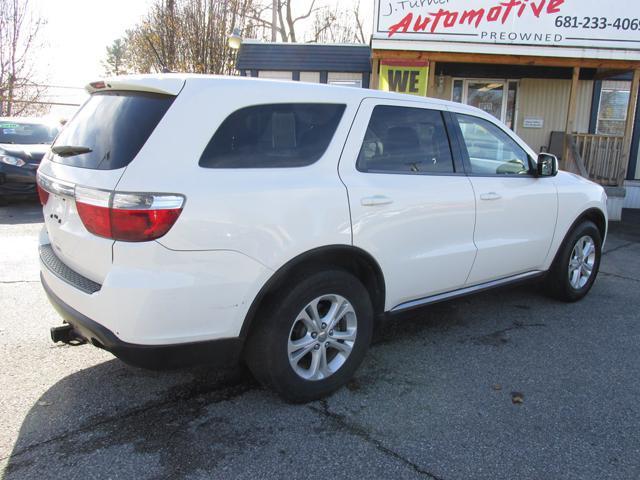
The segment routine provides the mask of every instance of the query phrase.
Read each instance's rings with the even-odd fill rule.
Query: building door
[[[513,130],[515,130],[516,120],[516,115],[518,82],[513,80],[477,79],[454,79],[453,96],[453,101],[476,107],[492,115],[504,123]]]

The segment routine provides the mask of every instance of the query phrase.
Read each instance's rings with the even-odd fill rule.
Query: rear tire
[[[596,225],[590,221],[584,221],[572,230],[563,244],[545,280],[546,291],[549,295],[559,300],[567,302],[575,302],[580,300],[588,294],[594,283],[598,273],[601,259],[602,239],[600,232]]]
[[[247,340],[245,361],[258,381],[276,392],[290,402],[301,403],[323,398],[347,383],[360,365],[370,344],[374,325],[374,312],[368,291],[356,277],[340,269],[315,273],[299,278],[282,288],[271,303],[260,314],[259,322],[252,330]]]

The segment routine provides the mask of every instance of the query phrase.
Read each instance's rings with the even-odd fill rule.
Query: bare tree
[[[254,0],[156,0],[151,6],[149,12],[142,22],[126,33],[126,60],[132,71],[143,73],[158,71],[177,71],[203,73],[229,74],[234,72],[235,58],[236,52],[228,46],[228,35],[237,28],[244,36],[250,38],[259,34],[257,23],[244,13],[255,11]]]
[[[317,5],[316,0],[312,0],[304,10],[295,7],[304,3],[299,0],[263,0],[254,7],[253,11],[246,11],[247,16],[256,22],[257,26],[269,31],[275,30],[280,37],[281,42],[297,42],[299,37],[298,32],[299,23],[310,18],[316,13],[326,8]]]
[[[277,22],[276,33],[283,42],[296,42],[302,37],[307,42],[365,42],[360,12],[359,3],[346,8],[318,6],[314,0],[305,4],[300,0],[154,0],[147,14],[140,23],[126,33],[122,45],[114,43],[107,50],[107,57],[104,63],[114,69],[117,61],[122,63],[128,71],[139,73],[174,71],[201,73],[234,74],[236,51],[228,46],[228,35],[237,29],[244,38],[267,39],[271,37],[274,17]],[[301,35],[303,24],[306,28],[313,19],[315,27],[310,34]],[[116,59],[116,53],[123,53],[124,59]]]
[[[344,2],[332,7],[325,2],[294,0],[261,0],[256,6],[254,10],[246,13],[262,29],[270,31],[276,22],[274,29],[282,42],[298,42],[302,36],[306,42],[345,43],[367,43],[364,32],[361,9],[359,0],[353,3],[349,2]],[[304,35],[300,35],[300,26],[308,20],[314,21],[309,32]]]
[[[367,43],[364,31],[361,11],[360,8],[360,1],[356,1],[350,8],[343,9],[341,5],[337,5],[333,8],[326,8],[315,12],[310,41],[320,43]]]
[[[44,24],[44,20],[31,9],[29,0],[0,0],[0,116],[22,115],[39,113],[43,113],[44,105],[39,104],[42,96],[45,92],[45,88],[34,81],[35,63],[33,55],[38,46],[38,39],[41,28]]]

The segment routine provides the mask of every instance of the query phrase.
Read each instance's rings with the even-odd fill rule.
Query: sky
[[[100,77],[103,72],[101,62],[105,55],[105,49],[113,40],[122,36],[126,29],[136,24],[148,8],[149,0],[31,0],[33,8],[40,13],[47,23],[42,32],[43,47],[39,51],[38,72],[41,77],[38,81],[48,85],[67,87],[50,89],[51,101],[66,103],[80,103],[85,99],[84,85]],[[54,107],[51,113],[63,115],[72,113],[76,108]]]
[[[47,23],[42,33],[43,46],[38,53],[38,71],[41,77],[38,81],[61,88],[50,88],[50,100],[66,103],[83,103],[85,96],[83,86],[103,76],[103,68],[101,63],[105,56],[106,48],[114,40],[124,35],[125,31],[139,22],[146,12],[153,0],[30,0],[34,9],[40,13]],[[372,24],[374,0],[361,0],[361,9],[367,26]],[[72,114],[75,108],[71,107],[55,107],[52,111],[53,116],[67,116]],[[310,5],[311,0],[293,0],[296,8],[303,12]],[[321,0],[317,3],[328,5],[344,4],[350,0]]]

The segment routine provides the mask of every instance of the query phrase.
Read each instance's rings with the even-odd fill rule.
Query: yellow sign
[[[410,94],[422,96],[426,96],[429,76],[429,62],[403,61],[382,61],[380,67],[380,89],[386,91]]]

